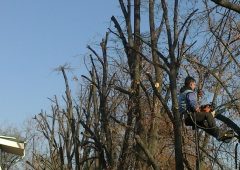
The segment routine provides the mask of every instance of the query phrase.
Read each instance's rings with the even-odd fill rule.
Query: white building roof
[[[20,156],[24,156],[25,154],[25,142],[19,141],[17,141],[17,139],[13,137],[1,136],[0,137],[0,147],[1,151],[8,153],[14,154]]]

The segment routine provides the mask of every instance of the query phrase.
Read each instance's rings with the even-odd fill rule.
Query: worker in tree
[[[194,129],[196,126],[202,129],[214,137],[218,140],[223,141],[227,139],[232,138],[233,135],[229,133],[229,131],[224,132],[219,129],[216,125],[215,119],[214,118],[216,113],[211,107],[211,105],[206,105],[201,107],[198,103],[197,97],[200,97],[197,95],[202,95],[201,92],[197,94],[194,91],[196,87],[196,82],[194,78],[189,76],[185,78],[185,85],[180,89],[179,102],[179,111],[184,117],[185,122],[186,126],[192,126]]]

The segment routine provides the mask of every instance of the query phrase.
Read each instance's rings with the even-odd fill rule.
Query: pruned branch
[[[157,88],[156,88],[154,83],[150,74],[147,74],[148,78],[148,80],[149,80],[154,91],[154,93],[158,98],[162,104],[171,121],[174,122],[174,119],[172,113],[167,105],[167,104],[161,95],[158,91]]]

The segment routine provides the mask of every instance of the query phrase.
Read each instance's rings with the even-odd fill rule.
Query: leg
[[[217,126],[216,128],[216,123],[214,119],[214,118],[211,113],[205,112],[197,112],[195,113],[196,117],[196,123],[202,125],[204,124],[202,123],[206,120],[208,125],[207,127],[205,126],[204,125],[202,129],[208,133],[216,138],[218,138],[219,134],[219,130]]]
[[[221,130],[221,133],[219,129],[216,125],[216,123],[214,119],[214,118],[211,113],[205,112],[196,112],[198,113],[193,113],[193,117],[192,115],[193,120],[196,120],[196,123],[201,126],[200,128],[204,130],[206,132],[214,137],[218,140],[226,142],[228,142],[233,138],[234,134],[234,133],[230,131],[222,132]],[[208,125],[209,126],[205,127],[203,122],[206,120]]]

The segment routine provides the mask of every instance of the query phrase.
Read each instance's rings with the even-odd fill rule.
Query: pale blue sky
[[[119,15],[120,11],[118,8],[118,1],[112,0],[19,0],[2,0],[0,3],[0,57],[1,61],[0,74],[1,81],[0,88],[0,123],[17,124],[21,124],[25,120],[40,112],[41,109],[45,109],[49,107],[50,103],[47,97],[51,97],[56,94],[59,95],[63,93],[63,82],[62,77],[52,70],[65,63],[69,63],[78,70],[75,71],[80,75],[84,72],[83,56],[87,52],[86,45],[92,42],[101,40],[110,24],[110,17],[113,15]]]

